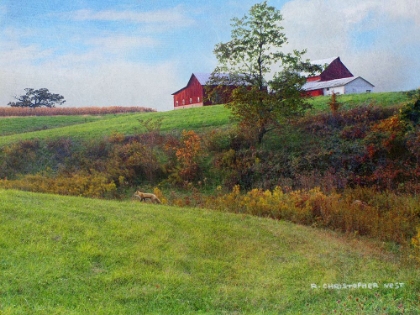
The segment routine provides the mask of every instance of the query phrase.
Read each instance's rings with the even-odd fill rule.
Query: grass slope
[[[128,135],[145,131],[138,119],[163,119],[161,131],[166,132],[179,132],[183,130],[200,130],[224,126],[230,123],[229,111],[221,105],[217,106],[209,106],[184,110],[177,110],[165,112],[141,113],[129,114],[107,115],[96,118],[92,116],[83,117],[79,116],[39,117],[17,117],[0,119],[0,146],[23,140],[38,139],[51,139],[64,137],[78,139],[86,139],[101,138],[116,132]],[[409,98],[406,92],[388,92],[386,93],[378,93],[345,95],[339,96],[338,100],[342,105],[343,110],[364,104],[376,104],[384,106],[389,106],[406,102]],[[308,113],[315,113],[321,111],[329,110],[328,103],[331,97],[325,96],[309,100],[315,108]]]
[[[100,120],[94,121],[88,121],[82,124],[73,125],[73,116],[64,116],[64,120],[68,119],[68,124],[60,127],[54,124],[49,124],[44,120],[53,119],[52,117],[32,117],[34,121],[41,120],[45,121],[39,125],[45,126],[44,130],[29,132],[24,127],[8,130],[8,135],[0,137],[0,145],[6,145],[20,140],[39,139],[51,139],[65,137],[70,137],[76,139],[90,139],[107,136],[116,132],[126,134],[133,134],[145,131],[144,127],[139,122],[140,119],[163,119],[161,131],[166,132],[189,130],[196,130],[227,125],[230,121],[227,109],[221,106],[214,106],[164,112],[160,112],[110,115],[103,116]],[[22,126],[27,125],[27,120],[24,117],[20,118],[13,118],[14,125],[18,125],[20,121]],[[5,128],[0,126],[0,132],[5,133]]]
[[[336,100],[343,105],[339,108],[346,109],[350,109],[358,106],[365,105],[375,105],[388,107],[406,102],[410,100],[410,95],[406,92],[384,92],[380,93],[374,93],[352,94],[338,95]],[[320,97],[316,97],[310,100],[310,101],[314,109],[310,112],[317,112],[327,110],[329,110],[329,102],[331,98],[330,96],[322,96]]]
[[[73,116],[39,116],[17,117],[0,117],[0,136],[4,136],[38,131],[43,130],[63,127],[73,125],[82,124],[99,120],[104,119],[105,116],[79,116],[75,115]]]
[[[382,252],[371,242],[344,238],[333,233],[273,220],[193,209],[186,209],[133,202],[106,201],[0,190],[0,314],[330,314],[334,312],[350,314],[401,314],[416,314],[420,288],[420,271],[400,264],[394,256]],[[322,284],[360,283],[378,283],[379,288],[325,289]],[[403,288],[386,288],[385,283],[404,282]],[[310,288],[315,283],[319,288]]]

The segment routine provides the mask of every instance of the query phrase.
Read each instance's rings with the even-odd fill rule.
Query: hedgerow
[[[116,114],[125,113],[148,112],[155,112],[155,110],[150,108],[141,107],[135,106],[129,107],[113,106],[108,107],[57,107],[49,108],[45,107],[33,108],[11,107],[0,107],[0,116],[6,117],[11,116],[46,116],[69,115],[97,115]]]

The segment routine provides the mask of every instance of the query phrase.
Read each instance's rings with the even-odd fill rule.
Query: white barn
[[[334,93],[337,94],[348,94],[369,93],[373,91],[374,85],[369,82],[361,77],[353,77],[342,78],[333,80],[325,81],[310,81],[306,83],[303,87],[304,90],[310,93],[312,92],[319,91],[319,95],[330,95]]]

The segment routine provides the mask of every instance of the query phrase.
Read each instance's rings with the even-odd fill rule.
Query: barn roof
[[[319,60],[315,60],[310,62],[311,64],[316,65],[322,66],[329,65],[335,60],[340,57],[337,56],[335,57],[333,57]]]
[[[211,76],[211,73],[193,73],[193,74],[197,79],[201,85],[206,85],[208,82]]]
[[[352,77],[344,78],[326,81],[316,81],[308,82],[304,85],[303,85],[302,89],[308,91],[316,90],[320,89],[337,87],[346,85],[351,82],[359,78],[363,80],[373,87],[374,87],[374,85],[359,76],[360,77],[356,77]]]
[[[178,93],[183,90],[187,88],[191,81],[194,76],[202,86],[204,86],[208,84],[210,80],[212,73],[192,73],[188,82],[186,86],[179,90],[171,94],[173,95]],[[229,74],[225,73],[221,73],[217,75],[220,75],[221,77],[222,78],[229,78]],[[230,83],[228,84],[232,85],[235,83]]]
[[[199,82],[202,86],[206,85],[209,79],[211,74],[209,73],[192,73],[188,82],[187,85],[179,90],[171,94],[174,95],[182,91],[187,88],[191,81],[193,77],[196,77]]]

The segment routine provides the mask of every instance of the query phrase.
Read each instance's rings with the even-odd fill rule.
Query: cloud
[[[396,19],[400,19],[401,18],[414,21],[417,26],[420,26],[420,2],[417,0],[389,0],[388,5],[384,4],[381,7],[382,10],[386,12],[392,17]]]
[[[90,45],[96,46],[102,49],[104,49],[110,52],[119,52],[127,50],[135,49],[140,48],[153,48],[159,45],[159,43],[156,39],[149,37],[126,36],[124,35],[117,35],[113,36],[101,37],[91,38],[86,41]]]
[[[72,60],[69,55],[68,65],[72,64],[76,66],[61,67],[62,61],[54,61],[41,64],[28,63],[24,64],[7,66],[3,65],[3,70],[0,74],[1,85],[0,90],[0,106],[4,106],[13,99],[13,95],[20,95],[26,87],[39,88],[47,87],[51,92],[62,94],[67,101],[66,106],[70,107],[93,106],[140,106],[154,108],[161,111],[172,109],[172,92],[186,82],[180,82],[176,75],[176,66],[175,62],[169,62],[153,65],[123,61],[104,62],[86,67],[77,64],[78,59]]]
[[[176,76],[176,63],[170,61],[152,65],[139,62],[127,61],[121,56],[124,52],[141,47],[157,45],[155,41],[143,38],[138,38],[127,36],[100,37],[87,39],[91,46],[85,51],[68,51],[63,54],[58,54],[51,48],[44,49],[40,44],[21,44],[22,39],[26,38],[26,32],[9,29],[7,35],[0,39],[0,82],[0,106],[6,106],[8,102],[13,101],[14,95],[21,95],[25,88],[48,88],[51,92],[63,95],[67,101],[65,105],[70,107],[91,106],[137,106],[150,107],[160,110],[168,110],[172,108],[172,93],[182,84]],[[115,55],[109,56],[110,52]]]
[[[140,54],[153,54],[153,50],[164,44],[155,36],[142,35],[144,28],[140,32],[134,28],[125,34],[121,28],[111,29],[106,28],[96,33],[89,29],[85,30],[78,25],[69,24],[69,29],[76,32],[62,32],[63,36],[51,42],[44,42],[45,35],[42,29],[6,28],[0,37],[0,83],[0,106],[5,106],[16,95],[21,95],[25,88],[47,88],[51,91],[63,95],[67,101],[65,106],[139,106],[150,107],[160,110],[173,109],[171,93],[184,84],[177,76],[177,63],[168,59],[161,61],[145,60],[135,57]],[[176,15],[171,18],[159,17],[165,11],[159,11],[157,15],[142,18],[147,23],[159,23],[164,20],[173,22],[177,20]],[[126,11],[123,15],[113,16],[117,19],[141,21],[140,16],[129,16]],[[111,10],[107,14],[95,16],[97,18],[110,18]],[[155,30],[160,24],[155,27],[151,25]]]
[[[35,44],[33,44],[26,46],[21,46],[16,43],[8,43],[2,45],[5,49],[0,51],[0,65],[8,64],[13,63],[23,63],[40,60],[44,58],[49,57],[53,54],[52,50],[41,50],[39,46]]]
[[[362,76],[376,86],[376,91],[392,91],[416,88],[420,83],[413,73],[420,70],[420,60],[418,52],[420,48],[420,3],[416,0],[349,0],[345,2],[332,0],[294,0],[286,3],[281,10],[284,18],[285,33],[289,39],[290,47],[298,49],[308,49],[307,57],[313,60],[339,56],[354,75]]]
[[[158,10],[146,12],[130,11],[105,10],[101,11],[83,10],[75,11],[65,15],[70,18],[79,21],[95,21],[118,22],[126,22],[140,24],[165,24],[174,27],[185,27],[190,25],[194,22],[188,16],[181,6],[178,6],[174,8],[163,10]]]

